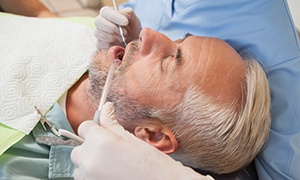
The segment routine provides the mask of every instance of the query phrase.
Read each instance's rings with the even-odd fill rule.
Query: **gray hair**
[[[173,132],[179,143],[179,149],[170,156],[184,164],[192,167],[216,173],[227,173],[236,171],[244,167],[252,161],[263,146],[268,136],[270,125],[270,95],[267,78],[264,72],[258,63],[253,60],[246,60],[246,69],[245,82],[243,86],[244,94],[243,106],[239,106],[235,103],[225,105],[217,104],[209,97],[192,87],[187,91],[182,101],[174,107],[162,109],[157,109],[151,116],[160,119],[164,125],[170,128]],[[238,111],[236,107],[240,107]]]
[[[159,119],[160,123],[171,130],[174,134],[179,144],[178,149],[173,153],[170,156],[188,166],[219,174],[228,173],[241,169],[251,162],[263,146],[268,136],[270,125],[270,95],[267,78],[264,72],[258,63],[251,59],[245,61],[245,77],[243,82],[241,82],[241,87],[243,94],[242,104],[235,102],[224,104],[217,103],[207,95],[203,94],[199,88],[191,87],[186,91],[182,100],[178,103],[172,106],[166,107],[146,107],[139,104],[137,100],[123,94],[118,96],[112,94],[111,98],[122,97],[125,99],[113,99],[115,106],[115,115],[123,119],[118,122],[123,125],[125,129],[133,132],[135,126],[139,124],[158,123],[152,119]]]

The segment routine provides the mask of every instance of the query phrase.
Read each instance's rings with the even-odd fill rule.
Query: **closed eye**
[[[180,47],[179,48],[178,46],[177,51],[175,58],[176,63],[175,61],[175,67],[179,67],[182,63],[182,51]],[[164,61],[169,57],[164,57],[166,58],[161,59],[161,70],[162,72],[164,68],[163,67]],[[182,41],[183,41],[187,38],[191,36],[194,36],[190,33],[186,33]]]
[[[164,61],[169,57],[165,57],[159,61],[162,63],[160,65],[161,71],[164,71],[164,67],[163,69],[164,65]]]

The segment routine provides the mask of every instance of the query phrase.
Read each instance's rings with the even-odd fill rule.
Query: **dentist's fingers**
[[[124,46],[119,27],[121,27],[123,31],[123,35],[125,36],[125,41],[128,43],[133,40],[138,38],[139,34],[141,30],[141,25],[139,19],[131,8],[125,8],[119,11],[114,10],[112,7],[104,6],[106,7],[101,8],[99,15],[95,18],[95,22],[96,28],[95,33],[94,33],[97,39],[97,49],[106,49],[110,47],[115,45]]]
[[[101,42],[110,42],[115,41],[122,40],[120,35],[116,33],[112,34],[106,33],[96,33],[95,31],[95,37],[98,39],[102,39]]]
[[[90,136],[90,134],[94,134],[95,132],[99,131],[99,125],[98,125],[94,122],[91,120],[87,120],[83,122],[82,122],[78,128],[78,134],[81,138],[86,139],[87,136]],[[100,129],[102,129],[101,126]]]
[[[115,10],[111,7],[106,6],[102,8],[101,7],[100,14],[101,16],[106,19],[109,20],[109,21],[121,26],[127,26],[129,22],[127,18],[122,14],[118,11]]]
[[[104,18],[100,16],[99,18],[98,16],[96,20],[95,18],[95,23],[97,30],[102,31],[100,32],[113,33],[119,33],[119,29],[117,25],[115,23],[111,22]]]

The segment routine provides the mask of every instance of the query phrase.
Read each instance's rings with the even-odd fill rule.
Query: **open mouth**
[[[123,47],[119,46],[115,46],[111,47],[109,51],[110,51],[112,58],[112,60],[116,59],[120,59],[118,60],[122,61],[125,53],[125,49]]]
[[[124,50],[119,50],[116,55],[118,59],[122,61],[124,56],[125,52]]]

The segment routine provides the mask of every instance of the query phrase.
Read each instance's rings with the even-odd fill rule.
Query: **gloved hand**
[[[106,49],[114,45],[124,46],[124,42],[123,44],[121,36],[120,34],[119,27],[120,25],[123,29],[124,35],[127,43],[135,39],[137,39],[141,30],[141,26],[140,21],[131,8],[126,8],[122,10],[118,11],[115,11],[112,7],[104,6],[100,11],[99,15],[95,18],[95,24],[96,26],[95,35],[97,39],[97,48],[100,49]]]
[[[84,121],[79,127],[79,135],[84,139],[84,143],[73,150],[71,154],[71,159],[75,165],[74,178],[78,180],[85,179],[103,179],[107,180],[124,179],[147,179],[151,180],[156,179],[170,179],[174,180],[179,179],[214,179],[209,176],[203,176],[194,171],[190,168],[184,166],[179,162],[176,161],[147,143],[137,138],[120,126],[114,117],[113,103],[106,103],[103,108],[100,116],[101,122],[101,126],[99,126],[92,121]]]

